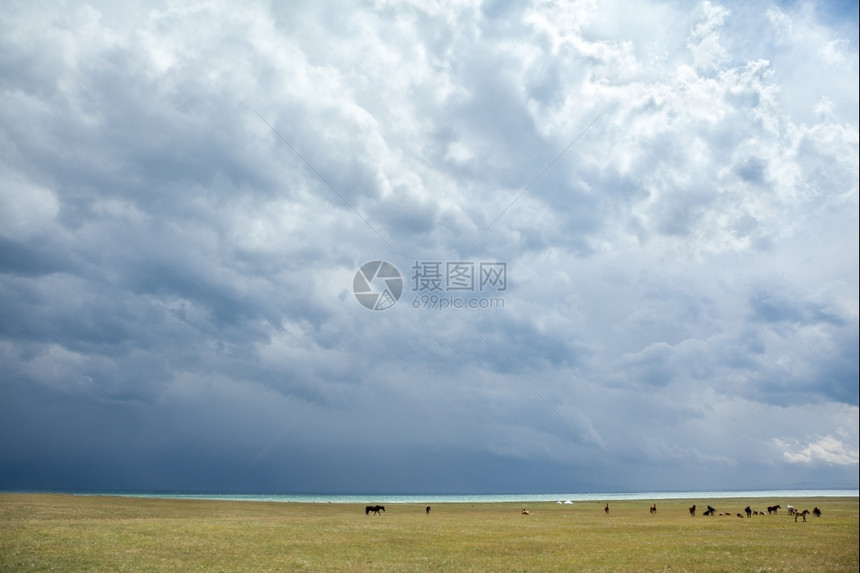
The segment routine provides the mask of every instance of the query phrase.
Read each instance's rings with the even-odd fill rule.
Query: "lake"
[[[130,497],[270,502],[325,503],[372,503],[401,504],[457,503],[554,502],[562,501],[581,502],[607,502],[615,500],[707,499],[736,498],[761,498],[787,500],[814,497],[858,497],[858,490],[752,490],[748,491],[704,491],[613,493],[552,493],[530,494],[324,494],[277,494],[265,495],[139,492],[64,492],[79,495],[106,495]]]

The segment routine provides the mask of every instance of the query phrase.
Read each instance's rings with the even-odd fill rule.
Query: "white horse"
[[[795,514],[795,509],[792,505],[788,505],[787,508],[788,513],[790,516]]]

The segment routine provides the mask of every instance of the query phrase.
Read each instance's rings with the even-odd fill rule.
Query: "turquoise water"
[[[629,493],[577,493],[477,495],[420,494],[410,495],[399,494],[363,495],[320,494],[282,495],[191,494],[139,493],[125,493],[111,492],[79,494],[77,495],[106,495],[151,498],[244,501],[274,502],[329,503],[384,503],[388,504],[463,503],[536,502],[606,502],[617,500],[710,499],[733,498],[763,498],[789,501],[796,499],[811,497],[858,497],[858,490],[764,490],[756,491],[655,492]]]

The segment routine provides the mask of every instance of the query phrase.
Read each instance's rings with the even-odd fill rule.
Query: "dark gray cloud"
[[[379,2],[348,10],[312,3],[248,4],[88,4],[40,10],[16,3],[0,17],[0,488],[243,491],[463,491],[616,490],[781,487],[808,482],[823,487],[856,487],[858,456],[858,245],[857,27],[836,19],[844,5],[703,3],[685,8],[666,3],[608,4],[436,4]],[[506,263],[507,287],[435,293],[412,290],[415,263]],[[355,271],[372,260],[389,260],[403,273],[402,300],[384,313],[365,310],[351,293]],[[495,300],[498,308],[439,309],[460,297]]]

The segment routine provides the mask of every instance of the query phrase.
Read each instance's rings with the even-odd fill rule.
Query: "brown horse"
[[[649,512],[652,514],[656,513],[657,509],[656,508],[656,504],[652,504],[650,507]]]
[[[768,515],[773,514],[777,514],[779,509],[782,507],[780,505],[776,505],[774,506],[768,506],[767,509]]]
[[[815,507],[812,512],[815,517],[820,517],[822,512],[821,511],[818,507]]]
[[[806,522],[806,516],[811,513],[809,510],[803,510],[802,512],[798,511],[795,511],[795,522],[797,522],[797,517],[802,517],[803,522]]]
[[[689,512],[691,516],[695,516],[696,512],[696,506],[695,504],[689,507]]]
[[[385,507],[381,505],[374,505],[372,506],[366,506],[366,516],[370,514],[371,512],[375,515],[381,515],[379,511],[385,511]]]

